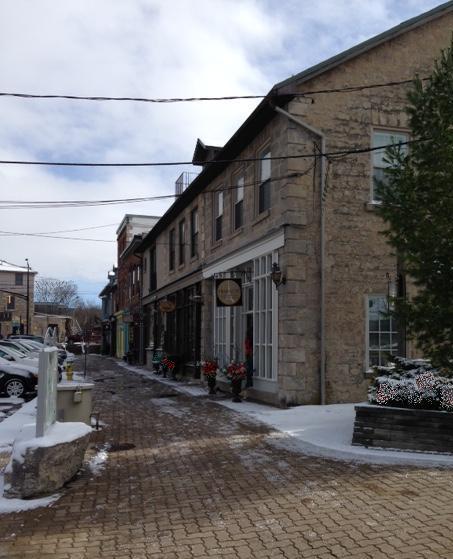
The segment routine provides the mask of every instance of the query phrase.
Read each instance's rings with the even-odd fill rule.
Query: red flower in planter
[[[233,361],[227,367],[227,376],[232,380],[242,379],[246,378],[246,368],[245,364],[241,362],[237,363]]]
[[[216,377],[217,373],[218,366],[217,361],[213,360],[206,360],[208,361],[203,361],[201,364],[202,371],[205,377]]]

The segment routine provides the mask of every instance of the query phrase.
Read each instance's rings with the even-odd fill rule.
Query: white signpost
[[[56,347],[47,347],[39,352],[38,388],[36,430],[36,437],[43,437],[50,426],[56,422],[57,400],[58,368],[58,351]]]

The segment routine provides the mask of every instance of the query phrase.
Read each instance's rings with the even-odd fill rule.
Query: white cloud
[[[364,1],[232,0],[82,0],[74,2],[2,0],[0,17],[0,89],[21,92],[151,97],[198,96],[265,93],[276,82],[389,27],[434,6],[438,2],[417,0],[395,2],[388,0]],[[252,110],[257,102],[241,101],[165,105],[23,100],[1,98],[0,159],[37,159],[103,161],[190,160],[197,136],[211,144],[223,144]],[[183,169],[56,170],[48,168],[0,166],[0,200],[124,198],[173,192],[173,182]],[[81,242],[0,236],[0,257],[20,264],[26,256],[43,275],[102,282],[115,257],[115,244]],[[0,230],[31,232],[74,228],[120,221],[124,213],[162,213],[169,204],[158,202],[137,205],[57,210],[0,211]],[[78,236],[114,239],[113,228],[82,232]]]

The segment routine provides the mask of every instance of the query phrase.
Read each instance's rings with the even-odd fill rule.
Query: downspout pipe
[[[320,399],[321,405],[326,405],[326,355],[325,332],[325,222],[324,203],[323,196],[325,188],[326,176],[326,158],[324,154],[326,153],[326,138],[324,133],[308,124],[299,118],[286,111],[280,107],[274,106],[274,110],[296,124],[307,130],[320,138],[321,144],[321,152],[320,159],[321,163],[320,198]]]

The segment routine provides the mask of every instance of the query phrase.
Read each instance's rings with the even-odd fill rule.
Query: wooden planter
[[[432,452],[453,453],[453,413],[441,411],[398,408],[370,405],[355,405],[356,414],[352,444],[364,446],[412,451],[425,451]]]

